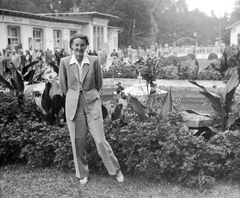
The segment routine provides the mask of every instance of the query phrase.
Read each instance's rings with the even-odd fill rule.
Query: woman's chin
[[[77,57],[83,56],[84,53],[78,52],[76,52],[75,55]]]

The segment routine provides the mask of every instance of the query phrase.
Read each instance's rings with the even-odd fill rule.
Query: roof
[[[122,32],[124,29],[120,27],[114,26],[109,26],[106,28],[111,29],[115,29],[120,32]]]
[[[227,27],[224,29],[230,29],[239,24],[240,22],[240,20]]]
[[[79,24],[83,25],[84,24],[88,24],[87,22],[83,22],[78,20],[70,19],[66,19],[50,16],[39,15],[37,14],[25,12],[10,10],[4,9],[0,9],[0,15],[7,15],[19,17],[31,18],[32,19],[44,20],[48,21],[57,22],[68,23]]]
[[[46,16],[90,16],[94,18],[110,19],[119,19],[119,17],[113,15],[101,13],[99,12],[93,11],[91,12],[77,12],[61,13],[45,13],[39,14],[37,15]]]

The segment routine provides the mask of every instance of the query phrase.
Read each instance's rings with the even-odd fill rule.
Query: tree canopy
[[[120,18],[117,20],[111,20],[109,25],[122,27],[124,31],[119,36],[119,42],[121,46],[126,46],[130,44],[135,47],[139,46],[143,46],[145,47],[155,43],[163,45],[165,44],[172,45],[178,39],[184,37],[190,37],[198,40],[198,44],[206,46],[215,44],[215,42],[219,40],[219,34],[223,42],[229,45],[230,31],[225,29],[226,27],[240,18],[240,0],[236,1],[236,7],[230,18],[226,13],[219,19],[212,11],[212,16],[209,16],[197,9],[188,12],[188,6],[185,0],[104,0],[32,0],[23,0],[19,1],[15,0],[0,0],[0,8],[36,13],[63,12],[69,12],[71,7],[74,5],[78,6],[81,12],[88,11],[96,11],[114,15]],[[191,44],[191,41],[185,42],[184,45]]]

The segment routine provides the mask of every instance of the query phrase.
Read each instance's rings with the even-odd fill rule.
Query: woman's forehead
[[[86,40],[84,39],[79,38],[75,38],[73,41],[74,44],[86,44]]]

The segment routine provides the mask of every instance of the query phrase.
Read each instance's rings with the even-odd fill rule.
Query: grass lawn
[[[143,177],[126,175],[125,178],[125,182],[121,184],[115,182],[114,178],[104,174],[91,174],[89,182],[86,186],[80,186],[73,172],[67,173],[53,169],[30,169],[26,167],[18,165],[11,165],[11,166],[0,167],[0,197],[3,198],[77,198],[85,197],[83,198],[151,198],[203,198],[240,198],[240,184],[226,183],[219,183],[215,185],[213,189],[209,190],[201,191],[194,189],[183,188],[183,187],[176,185],[150,181]]]

